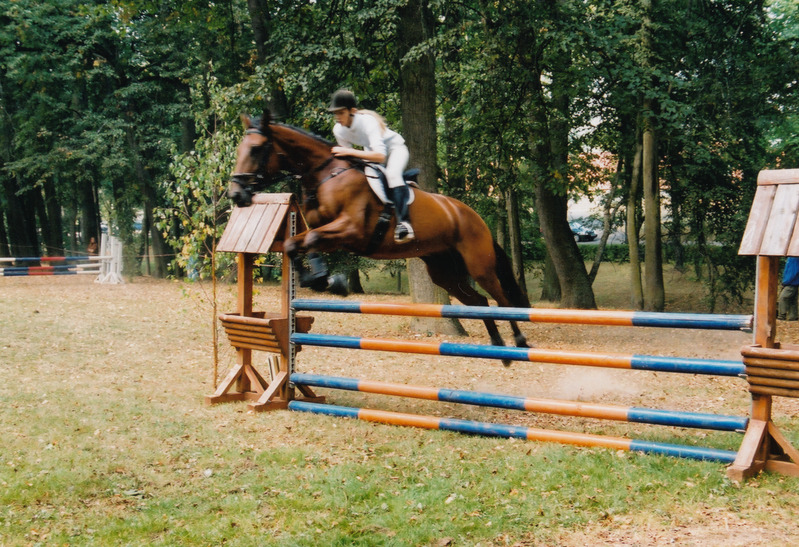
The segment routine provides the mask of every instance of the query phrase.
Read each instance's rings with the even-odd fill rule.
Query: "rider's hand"
[[[331,150],[332,154],[336,157],[353,156],[354,150],[350,148],[338,146],[334,146]]]

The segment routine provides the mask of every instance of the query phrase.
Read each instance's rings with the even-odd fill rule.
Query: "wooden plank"
[[[776,192],[760,246],[759,254],[770,256],[785,256],[797,218],[797,210],[799,206],[799,185],[776,185]]]
[[[745,368],[747,376],[751,376],[788,379],[799,380],[799,370],[787,370],[776,368],[768,368],[751,366],[747,365]]]
[[[789,398],[799,398],[799,390],[784,388],[755,385],[750,384],[749,391],[754,394],[772,396],[777,396]]]
[[[251,389],[250,391],[257,393],[260,395],[265,389],[268,385],[257,371],[251,366],[245,368],[244,372],[248,376],[250,383]]]
[[[765,228],[767,224],[777,188],[776,186],[764,186],[758,187],[751,207],[746,228],[742,240],[739,250],[739,255],[756,255],[760,254],[760,247],[764,233]]]
[[[750,419],[745,435],[734,462],[727,470],[728,477],[733,480],[742,481],[756,474],[762,470],[766,463],[762,459],[763,444],[767,434],[767,422],[760,420]]]
[[[275,224],[280,225],[284,222],[288,205],[270,204],[261,205],[263,209],[260,219],[252,233],[248,246],[248,252],[260,254],[268,253],[275,235],[270,235],[270,230],[274,234],[273,227]]]
[[[228,336],[242,336],[265,340],[276,340],[275,335],[269,329],[269,332],[264,332],[260,330],[254,330],[239,329],[229,328],[227,326],[225,330]]]
[[[258,193],[253,196],[252,203],[257,204],[265,204],[269,203],[278,204],[289,204],[292,200],[293,194],[289,193]]]
[[[763,170],[759,172],[757,182],[758,186],[788,184],[799,184],[799,169],[783,169],[779,170]]]
[[[269,206],[267,205],[258,205],[254,204],[247,208],[251,210],[251,212],[246,225],[242,229],[238,240],[236,244],[236,251],[252,254],[256,254],[252,247],[252,237],[260,222],[264,220],[264,216]]]
[[[236,252],[242,252],[238,250],[238,242],[242,232],[246,226],[253,211],[250,207],[243,208],[239,207],[235,207],[232,212],[230,219],[217,246],[217,251]]]
[[[771,387],[777,387],[799,391],[799,380],[795,380],[782,378],[777,378],[761,376],[748,376],[747,381],[752,385]]]
[[[777,257],[757,256],[757,268],[756,289],[754,311],[754,342],[762,348],[773,348],[776,334],[777,283],[778,261]]]
[[[252,343],[236,341],[230,340],[231,345],[236,348],[240,349],[260,351],[271,353],[283,353],[279,347],[272,347],[257,343]]]
[[[278,235],[282,235],[283,228],[286,226],[289,221],[289,215],[291,208],[287,205],[281,207],[279,221],[273,222],[269,225],[260,243],[262,252],[269,252],[274,242]]]
[[[789,476],[799,477],[799,467],[796,463],[776,460],[768,460],[765,465],[765,469],[770,472],[778,473]]]
[[[758,358],[744,357],[743,362],[748,367],[762,367],[770,369],[782,369],[788,371],[795,371],[799,370],[799,362],[790,360],[785,360],[766,358]]]
[[[782,450],[788,458],[789,457],[794,462],[799,464],[799,452],[782,433],[773,422],[769,422],[768,427],[768,431],[772,438]]]
[[[792,235],[786,252],[786,256],[799,256],[799,216],[798,214],[792,229]]]
[[[288,398],[286,392],[288,385],[288,375],[286,371],[281,371],[262,394],[254,404],[249,405],[250,410],[266,410],[270,403],[277,403],[284,402],[287,406]]]
[[[799,350],[781,344],[779,347],[765,347],[757,345],[749,346],[745,346],[741,348],[741,352],[744,358],[762,359],[767,360],[773,360],[778,363],[784,363],[793,367],[799,367]]]
[[[272,351],[280,347],[279,343],[276,341],[268,341],[256,338],[235,336],[229,336],[229,342],[235,347],[246,347],[250,349],[259,349],[264,348],[264,351]]]

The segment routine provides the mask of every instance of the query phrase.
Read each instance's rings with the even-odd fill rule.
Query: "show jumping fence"
[[[253,411],[285,409],[356,418],[382,423],[611,448],[731,463],[726,472],[733,480],[742,480],[765,470],[799,477],[799,453],[772,420],[772,397],[777,396],[799,398],[799,346],[776,342],[776,303],[779,257],[799,255],[799,169],[776,171],[762,171],[739,254],[758,256],[754,316],[567,310],[555,310],[404,304],[381,304],[296,299],[294,267],[284,254],[283,242],[306,227],[298,203],[291,194],[256,194],[250,207],[234,209],[216,251],[237,253],[238,298],[236,312],[219,315],[238,361],[212,395],[206,397],[206,404],[246,400]],[[751,396],[751,410],[748,417],[619,406],[399,384],[345,377],[304,374],[295,371],[295,355],[304,346],[311,346],[524,361],[713,376],[746,378]],[[381,339],[309,333],[315,317],[296,314],[297,312],[324,312],[528,321],[577,324],[662,327],[692,329],[738,329],[754,331],[754,344],[742,347],[743,362],[738,361],[618,354]],[[312,388],[338,389],[533,412],[720,431],[746,431],[738,451],[473,421],[322,404],[326,398],[315,393]],[[281,311],[272,313],[253,311],[253,272],[255,256],[269,252],[283,252]],[[252,351],[268,352],[269,374],[261,374],[254,365]]]
[[[668,426],[687,427],[744,433],[749,419],[744,417],[523,397],[509,395],[397,384],[349,378],[293,373],[289,379],[298,386],[348,390],[532,412]],[[506,359],[519,361],[718,376],[742,377],[746,369],[741,361],[617,354],[468,344],[436,343],[303,333],[292,333],[291,342],[301,345],[475,358]],[[507,308],[402,304],[377,304],[341,301],[293,300],[295,311],[395,315],[423,317],[446,317],[603,325],[740,330],[751,330],[752,317],[743,315],[681,314]],[[736,452],[718,449],[587,434],[410,414],[291,400],[287,407],[292,410],[355,418],[375,422],[455,431],[474,434],[559,442],[584,446],[593,446],[731,463],[735,460]]]
[[[112,283],[116,284],[124,282],[121,275],[122,259],[122,244],[117,238],[103,234],[101,238],[100,255],[89,255],[34,257],[6,257],[0,258],[0,276],[5,277],[40,276],[85,275],[94,275],[97,283]],[[8,267],[3,264],[14,264]]]

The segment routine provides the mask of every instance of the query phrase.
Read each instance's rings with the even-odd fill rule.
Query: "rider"
[[[397,225],[394,236],[395,243],[405,243],[414,239],[415,235],[409,219],[408,206],[410,191],[405,182],[403,173],[409,159],[409,153],[404,140],[398,133],[389,129],[380,115],[370,110],[358,110],[356,96],[350,91],[342,89],[333,93],[328,111],[334,114],[336,122],[333,132],[338,144],[331,149],[335,157],[354,157],[370,162],[384,164],[397,218]],[[362,146],[363,150],[353,149],[353,145]]]

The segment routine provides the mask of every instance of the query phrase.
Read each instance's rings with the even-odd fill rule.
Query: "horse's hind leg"
[[[495,243],[495,260],[493,265],[482,259],[476,259],[468,254],[464,256],[464,265],[470,276],[490,295],[496,300],[498,306],[507,307],[529,307],[529,302],[521,291],[512,273],[508,258],[501,249]],[[525,337],[516,321],[509,321],[514,336],[514,340],[517,347],[529,347]],[[515,295],[513,302],[508,295]]]
[[[453,253],[442,253],[421,257],[427,267],[428,274],[433,282],[463,304],[469,306],[489,306],[487,298],[472,287],[469,281],[469,277],[459,254]],[[485,318],[484,324],[493,345],[501,346],[505,345],[495,321]],[[505,366],[509,366],[512,361],[504,359],[502,361]]]

